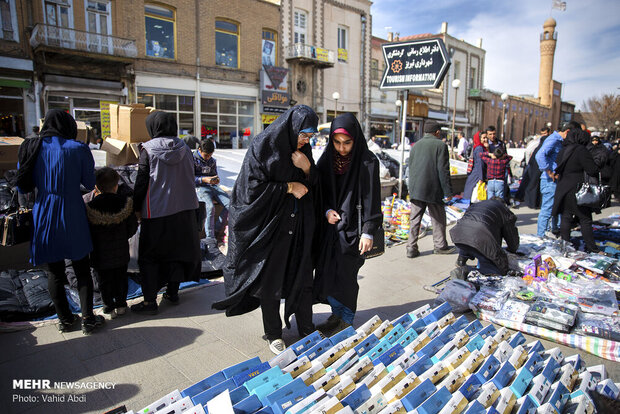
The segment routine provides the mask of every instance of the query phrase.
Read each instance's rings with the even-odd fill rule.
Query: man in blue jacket
[[[555,131],[546,138],[543,144],[535,156],[535,158],[541,172],[540,183],[540,190],[542,198],[540,211],[538,216],[537,235],[540,237],[544,237],[549,225],[551,219],[551,232],[555,235],[559,235],[559,220],[558,216],[552,217],[551,213],[552,209],[556,185],[554,175],[554,171],[556,167],[556,159],[558,154],[562,147],[562,141],[566,137],[568,130],[574,127],[573,122],[562,125],[561,132]]]

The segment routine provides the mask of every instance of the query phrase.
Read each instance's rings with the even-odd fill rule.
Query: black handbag
[[[589,207],[596,210],[601,210],[609,205],[611,197],[611,191],[609,185],[603,185],[601,179],[601,175],[599,172],[599,180],[598,184],[593,184],[589,182],[587,174],[584,171],[584,181],[580,186],[575,195],[577,201],[577,205],[582,206]]]
[[[363,255],[365,259],[368,259],[382,255],[385,251],[385,238],[384,231],[382,223],[375,231],[373,235],[373,244],[371,250],[367,252]],[[362,231],[362,214],[361,191],[360,193],[357,207],[358,213],[358,235],[361,239]]]
[[[30,241],[32,237],[34,227],[33,220],[32,210],[20,210],[20,211],[6,215],[0,219],[0,245],[5,246],[11,246]]]

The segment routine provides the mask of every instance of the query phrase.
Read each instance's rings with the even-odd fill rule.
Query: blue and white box
[[[467,334],[470,338],[474,336],[478,333],[484,328],[478,319],[475,319],[475,320],[468,324],[464,329]]]
[[[293,378],[297,377],[307,370],[312,366],[312,362],[310,361],[308,357],[304,356],[298,358],[298,359],[286,367],[282,368],[282,372],[290,373]]]
[[[522,397],[532,381],[534,377],[532,373],[527,369],[524,368],[526,367],[522,367],[516,371],[516,375],[515,379],[510,386],[510,388],[517,398],[521,398]]]
[[[194,405],[203,404],[201,405],[206,406],[207,402],[221,393],[226,390],[233,390],[237,387],[233,380],[234,379],[228,379],[192,397],[191,398]]]
[[[249,392],[251,393],[253,389],[257,388],[257,387],[267,383],[278,377],[283,375],[282,370],[277,366],[272,368],[245,382],[244,385]]]
[[[501,365],[499,369],[496,373],[490,380],[494,382],[498,389],[502,389],[512,382],[512,378],[513,379],[517,370],[507,361]]]
[[[355,410],[355,414],[377,414],[387,406],[387,401],[383,394],[379,393],[371,396],[371,398],[366,401]]]
[[[344,340],[358,334],[352,326],[348,326],[348,327],[330,337],[331,341],[334,345],[344,341]]]
[[[398,339],[397,343],[400,344],[404,348],[413,342],[418,336],[416,332],[413,328],[409,328],[408,330],[404,332],[402,336]]]
[[[372,397],[372,394],[366,385],[361,384],[352,392],[346,397],[342,400],[342,404],[350,407],[355,410]]]
[[[288,348],[292,348],[296,355],[298,356],[302,354],[314,346],[322,340],[322,337],[319,331],[316,331],[309,335],[308,335],[292,345]]]
[[[398,343],[387,350],[375,359],[373,360],[373,364],[381,363],[388,367],[391,364],[402,355],[405,353],[404,349]]]
[[[440,388],[417,408],[417,412],[420,414],[436,414],[449,402],[453,395],[444,387]]]
[[[430,396],[434,394],[437,390],[433,383],[428,379],[426,379],[411,391],[402,398],[401,397],[401,401],[408,412],[414,410],[430,397]]]
[[[200,393],[213,386],[226,380],[223,373],[220,371],[200,381],[185,389],[180,393],[183,397],[187,396],[192,397]]]
[[[495,357],[491,355],[483,362],[479,369],[475,374],[480,377],[480,383],[484,383],[491,379],[495,374],[500,367],[500,363]]]
[[[321,355],[333,346],[329,338],[325,338],[311,348],[304,352],[301,356],[307,356],[311,361],[315,359]]]
[[[517,414],[533,414],[537,411],[538,405],[531,395],[527,394],[522,397],[518,399],[513,409],[512,413]]]
[[[236,386],[240,386],[249,380],[272,368],[272,366],[267,362],[266,362],[247,370],[232,377],[233,380]]]
[[[533,378],[530,388],[527,393],[533,398],[538,406],[542,405],[547,394],[551,386],[550,380],[543,375],[540,374]]]
[[[275,378],[271,381],[267,383],[261,385],[253,389],[250,393],[256,395],[260,400],[263,405],[269,405],[270,401],[267,400],[267,396],[271,394],[284,386],[289,383],[292,382],[292,378],[290,374],[285,374]]]
[[[394,325],[393,329],[385,336],[385,338],[390,344],[394,345],[402,336],[405,332],[405,330],[402,325],[398,324],[399,325]]]
[[[526,343],[526,339],[521,332],[517,332],[510,336],[508,340],[509,345],[510,345],[514,348],[515,348],[519,345],[523,345]]]
[[[482,385],[480,378],[476,375],[470,375],[465,381],[457,390],[463,395],[470,401],[471,401],[473,397],[478,391]]]
[[[600,394],[614,400],[617,400],[620,393],[618,387],[612,380],[608,378],[600,382],[596,386],[596,391]]]
[[[226,379],[232,378],[236,375],[254,368],[261,364],[260,357],[255,357],[235,365],[229,367],[223,370],[222,371]]]
[[[380,341],[374,334],[370,334],[370,335],[357,345],[353,348],[359,356],[364,356],[380,343]]]

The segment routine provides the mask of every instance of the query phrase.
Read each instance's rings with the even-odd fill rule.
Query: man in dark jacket
[[[413,146],[409,159],[409,176],[408,187],[412,204],[411,213],[411,222],[409,238],[407,244],[407,257],[414,258],[420,255],[417,244],[421,221],[427,207],[432,220],[434,253],[441,254],[453,253],[455,249],[449,246],[446,239],[446,214],[443,200],[451,198],[452,194],[450,178],[448,149],[446,144],[440,140],[441,127],[437,122],[429,121],[424,128],[425,135]]]
[[[501,199],[496,198],[471,204],[464,215],[450,231],[451,238],[459,250],[459,256],[457,260],[457,266],[465,266],[468,260],[476,258],[478,262],[479,271],[484,274],[491,274],[506,275],[509,269],[507,256],[502,247],[502,238],[506,241],[508,251],[515,253],[519,246],[519,236],[516,224],[517,217],[505,206]]]

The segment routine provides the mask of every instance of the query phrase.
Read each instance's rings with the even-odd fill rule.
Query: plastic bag
[[[446,283],[444,288],[435,301],[435,306],[447,301],[451,305],[453,312],[463,313],[469,310],[469,303],[476,293],[476,289],[474,285],[468,282],[460,280],[451,280]]]
[[[587,314],[579,312],[573,333],[586,336],[593,336],[620,342],[620,317],[591,314]]]
[[[485,182],[481,180],[477,182],[477,183],[473,190],[471,198],[471,203],[473,203],[486,200],[487,198],[487,186]]]
[[[491,287],[482,287],[480,291],[470,300],[469,307],[474,311],[481,310],[481,309],[495,312],[500,310],[508,297],[508,293]]]
[[[508,299],[503,305],[501,310],[496,313],[495,318],[498,319],[521,323],[523,322],[529,309],[530,309],[531,303],[527,303],[522,301],[512,299]]]

